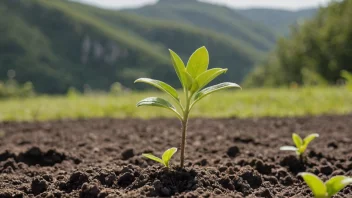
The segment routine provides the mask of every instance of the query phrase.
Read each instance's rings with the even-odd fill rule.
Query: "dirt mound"
[[[77,165],[80,161],[80,160],[72,157],[68,157],[63,153],[59,152],[54,149],[49,149],[49,150],[45,152],[40,149],[41,148],[35,147],[30,147],[30,148],[25,151],[26,152],[21,152],[18,154],[13,153],[7,150],[5,152],[1,153],[0,154],[0,163],[2,162],[3,166],[2,164],[3,169],[9,166],[13,167],[11,168],[16,168],[14,161],[17,162],[21,162],[30,166],[36,165],[43,166],[54,166],[55,164],[63,162],[65,160],[73,160]]]

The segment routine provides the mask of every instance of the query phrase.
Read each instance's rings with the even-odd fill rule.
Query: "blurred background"
[[[208,105],[216,96],[210,97],[195,110],[195,115],[216,117],[233,116],[245,117],[252,116],[286,116],[352,112],[352,95],[350,89],[352,81],[352,0],[308,0],[304,1],[290,0],[253,0],[249,1],[231,0],[77,0],[0,0],[0,120],[37,120],[69,118],[104,117],[143,117],[170,116],[166,113],[144,112],[135,109],[134,104],[145,95],[150,95],[149,87],[133,83],[138,77],[147,77],[162,80],[178,88],[181,86],[171,64],[167,49],[171,49],[178,53],[185,62],[194,50],[205,45],[210,53],[210,67],[222,67],[230,69],[216,82],[227,81],[239,83],[245,90],[239,93],[222,93],[225,103]]]

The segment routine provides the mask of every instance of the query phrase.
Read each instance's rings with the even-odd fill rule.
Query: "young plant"
[[[296,152],[296,153],[302,160],[302,156],[307,148],[310,142],[316,138],[319,137],[319,134],[315,133],[307,136],[307,137],[302,140],[302,139],[298,134],[294,133],[293,132],[292,137],[293,141],[296,146],[297,147],[291,146],[286,146],[280,147],[280,150],[285,151],[292,151]]]
[[[336,194],[348,185],[352,183],[352,178],[347,177],[343,176],[336,176],[331,178],[331,179],[324,183],[323,182],[320,178],[313,174],[309,173],[300,173],[299,176],[301,176],[307,184],[311,190],[315,198],[330,198]]]
[[[173,155],[177,152],[177,148],[174,147],[169,149],[164,152],[161,159],[160,158],[155,156],[151,154],[142,154],[143,156],[152,160],[158,162],[162,164],[166,167],[169,168],[170,166],[169,162]]]
[[[226,72],[227,69],[218,68],[208,69],[209,59],[209,55],[207,50],[205,47],[201,47],[194,52],[189,59],[186,67],[180,57],[173,51],[169,50],[175,71],[183,88],[183,93],[185,97],[184,105],[182,104],[179,96],[176,90],[169,85],[161,81],[147,78],[141,78],[136,80],[135,82],[141,82],[149,84],[167,93],[173,100],[176,105],[176,107],[166,100],[158,97],[149,97],[137,103],[137,106],[154,106],[168,109],[174,113],[178,117],[181,122],[182,126],[180,166],[184,167],[187,125],[190,111],[196,103],[209,94],[228,88],[239,88],[241,87],[237,84],[229,82],[222,83],[205,88],[204,87],[218,76]]]

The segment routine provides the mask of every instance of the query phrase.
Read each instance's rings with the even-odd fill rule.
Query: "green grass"
[[[254,117],[273,116],[277,117],[288,116],[318,115],[323,114],[343,114],[352,113],[352,92],[342,87],[338,88],[330,87],[328,88],[311,88],[289,89],[253,89],[240,91],[236,90],[225,92],[221,92],[207,97],[196,105],[191,114],[192,117]],[[18,121],[47,120],[71,118],[114,117],[120,118],[131,117],[145,118],[166,117],[174,117],[174,115],[166,110],[144,107],[137,108],[135,105],[139,100],[149,96],[155,96],[168,97],[159,92],[146,92],[142,93],[130,93],[119,96],[99,95],[70,97],[60,96],[42,96],[24,99],[12,99],[0,100],[0,120]],[[210,101],[218,101],[210,104]]]

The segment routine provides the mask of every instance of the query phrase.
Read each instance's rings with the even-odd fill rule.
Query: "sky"
[[[201,0],[201,1],[219,4],[222,5],[226,5],[230,7],[239,8],[263,7],[270,8],[278,8],[294,10],[310,7],[316,7],[320,5],[327,5],[325,4],[331,0]],[[152,4],[158,1],[156,0],[75,0],[81,2],[99,6],[101,7],[114,9],[139,7],[148,4]]]

